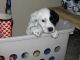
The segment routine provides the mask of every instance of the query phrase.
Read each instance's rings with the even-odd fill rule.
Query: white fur
[[[26,33],[30,35],[31,34],[35,34],[33,35],[39,36],[43,33],[50,33],[53,37],[57,37],[58,35],[57,31],[56,31],[54,26],[50,21],[49,19],[50,15],[50,10],[47,8],[42,8],[44,9],[39,9],[41,10],[36,11],[33,13],[31,15],[30,21],[27,28]],[[51,32],[48,31],[48,28],[51,27],[53,28],[53,31]],[[45,22],[42,22],[43,19]],[[52,33],[53,33],[53,34],[52,35]]]

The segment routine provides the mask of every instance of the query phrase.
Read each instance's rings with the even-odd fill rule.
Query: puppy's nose
[[[48,30],[50,32],[54,31],[53,30],[53,27],[49,27]]]

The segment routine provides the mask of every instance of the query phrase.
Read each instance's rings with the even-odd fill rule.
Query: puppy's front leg
[[[38,37],[41,35],[42,31],[43,30],[39,27],[33,27],[31,28],[32,34],[33,34]]]

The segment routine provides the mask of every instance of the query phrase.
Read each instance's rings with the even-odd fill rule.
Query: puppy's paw
[[[34,35],[38,37],[41,35],[41,31],[40,31],[37,29],[36,28],[33,32]]]
[[[57,38],[59,34],[58,31],[55,31],[55,32],[50,35],[54,38]]]
[[[38,26],[33,26],[34,27],[31,27],[30,31],[32,32],[30,33],[38,37],[41,35],[42,31],[42,29]]]

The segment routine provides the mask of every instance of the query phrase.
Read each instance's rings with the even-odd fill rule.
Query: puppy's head
[[[42,8],[44,9],[41,9],[33,13],[31,17],[33,18],[31,19],[34,23],[35,22],[34,24],[39,25],[40,25],[41,29],[42,27],[43,32],[47,33],[51,33],[55,31],[55,27],[54,27],[57,23],[59,19],[59,18],[58,14],[54,11],[47,8]],[[36,23],[37,22],[37,24]]]

